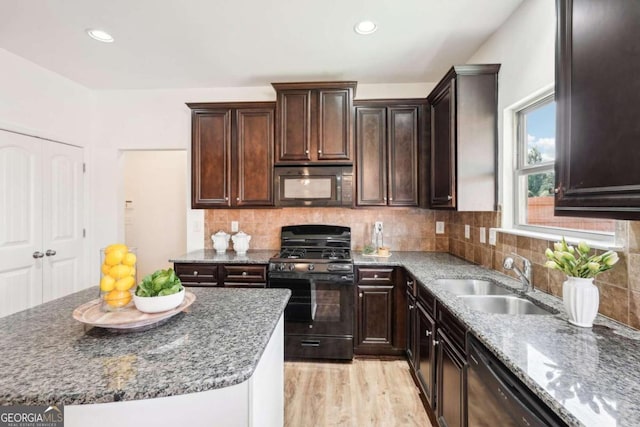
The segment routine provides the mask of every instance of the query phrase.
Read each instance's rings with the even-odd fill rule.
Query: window
[[[615,221],[607,219],[554,216],[554,197],[555,177],[554,173],[555,151],[555,141],[556,105],[553,94],[548,94],[516,111],[517,140],[516,153],[516,163],[514,179],[514,224],[516,228],[546,233],[569,235],[596,239],[608,238],[615,230]]]

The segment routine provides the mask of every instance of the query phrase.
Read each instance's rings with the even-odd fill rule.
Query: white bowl
[[[150,297],[142,297],[134,295],[133,299],[136,307],[139,311],[146,313],[156,313],[170,310],[178,306],[183,302],[185,294],[185,290],[184,288],[179,292],[171,295]]]

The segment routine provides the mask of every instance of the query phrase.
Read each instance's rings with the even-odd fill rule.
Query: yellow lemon
[[[103,292],[109,292],[113,290],[116,283],[115,279],[108,275],[104,275],[106,276],[103,276],[100,282],[100,290]]]
[[[122,263],[125,265],[131,266],[135,265],[137,258],[135,254],[130,252],[128,252],[123,258]]]
[[[114,266],[109,270],[109,275],[116,279],[120,279],[126,276],[130,276],[131,267],[125,265],[119,264]]]
[[[114,289],[104,296],[106,303],[113,307],[123,307],[131,301],[131,293],[128,291]]]
[[[108,246],[104,249],[105,254],[108,254],[113,251],[116,250],[126,253],[128,252],[128,248],[126,245],[119,243],[115,243],[117,244],[112,244]]]
[[[134,278],[130,276],[125,276],[127,277],[122,278],[115,282],[115,288],[118,290],[128,290],[134,286],[135,282]]]
[[[130,276],[135,277],[136,273],[136,271],[135,267],[131,267],[130,274]]]
[[[105,263],[106,264],[102,264],[101,269],[102,274],[104,275],[108,275],[110,270],[112,266],[109,265]]]
[[[106,255],[104,263],[113,266],[117,265],[121,263],[125,255],[125,253],[119,250],[113,250]]]

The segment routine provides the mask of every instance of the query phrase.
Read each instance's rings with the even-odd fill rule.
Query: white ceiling
[[[451,65],[465,63],[477,49],[505,20],[523,0],[174,0],[0,0],[0,47],[16,54],[92,89],[196,88],[234,86],[261,86],[276,81],[352,80],[362,83],[401,83],[437,81]],[[379,28],[372,36],[359,36],[353,30],[354,23],[363,19],[375,20]],[[115,43],[106,44],[91,40],[84,31],[88,28],[102,28],[114,35]]]

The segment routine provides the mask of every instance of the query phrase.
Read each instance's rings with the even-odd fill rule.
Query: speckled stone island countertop
[[[471,332],[481,341],[566,422],[573,426],[640,426],[640,332],[632,329],[601,316],[597,317],[593,328],[581,328],[569,324],[560,299],[539,291],[530,292],[525,296],[555,311],[556,315],[511,315],[489,314],[471,310],[442,286],[432,282],[439,278],[482,278],[494,280],[508,288],[520,289],[521,283],[495,271],[471,264],[448,254],[439,253],[399,252],[388,258],[374,258],[354,255],[355,263],[359,265],[398,265],[406,268],[468,327]]]
[[[88,289],[0,319],[0,405],[43,405],[52,403],[73,404],[96,403],[143,399],[192,393],[226,387],[243,382],[251,377],[273,332],[290,296],[289,289],[190,289],[198,298],[187,311],[176,315],[154,328],[137,332],[118,332],[87,326],[72,318],[73,309],[96,297],[96,289]]]

